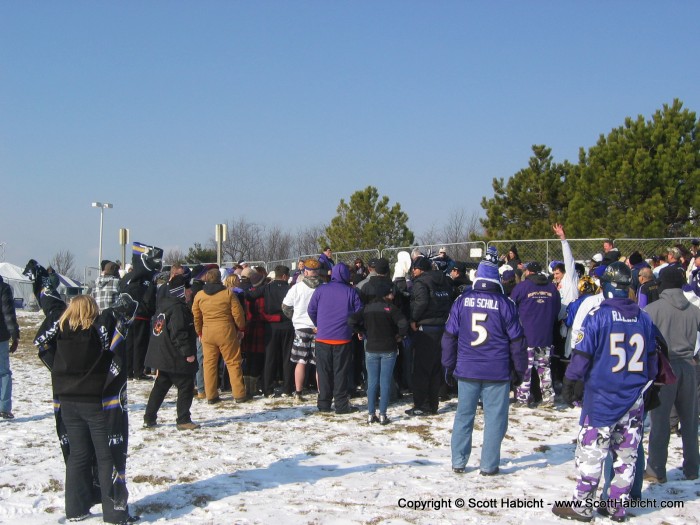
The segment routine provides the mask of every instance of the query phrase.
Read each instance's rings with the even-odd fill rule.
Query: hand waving
[[[563,225],[557,223],[552,226],[552,228],[554,232],[560,239],[561,240],[565,240],[566,236],[564,230]]]

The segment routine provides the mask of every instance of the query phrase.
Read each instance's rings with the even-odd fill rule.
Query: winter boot
[[[245,394],[247,398],[251,398],[253,394],[254,389],[253,388],[253,382],[254,378],[250,376],[245,376],[243,377],[245,389]]]

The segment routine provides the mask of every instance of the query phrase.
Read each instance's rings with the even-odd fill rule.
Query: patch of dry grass
[[[52,477],[49,481],[47,486],[44,492],[58,492],[62,491],[64,487],[62,482],[53,478]]]
[[[139,505],[138,510],[140,513],[147,514],[163,515],[167,511],[172,509],[172,505],[165,503],[154,503],[146,505]]]
[[[178,480],[177,478],[178,483],[192,483],[198,480],[198,478],[194,476],[190,475],[181,475],[183,476],[178,476]]]
[[[168,477],[161,477],[153,475],[136,475],[130,480],[136,483],[149,483],[153,486],[170,484],[176,481],[172,478]]]
[[[15,485],[7,484],[0,484],[0,489],[5,488],[9,488],[13,492],[21,492],[27,490],[27,486],[24,484]]]
[[[206,495],[196,495],[192,500],[192,504],[197,507],[205,507],[212,499],[210,496]]]
[[[44,318],[43,314],[39,314],[35,316],[24,316],[18,315],[17,319],[20,330],[20,339],[17,351],[12,355],[12,359],[16,359],[29,362],[40,363],[37,356],[38,351],[33,342],[36,333]]]
[[[434,437],[431,426],[427,424],[421,424],[415,425],[402,427],[402,430],[406,433],[410,434],[414,434],[421,438],[425,442],[434,446],[440,446],[444,443]]]

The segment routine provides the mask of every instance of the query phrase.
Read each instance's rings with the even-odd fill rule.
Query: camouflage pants
[[[548,403],[554,400],[554,394],[552,386],[550,363],[552,348],[550,345],[543,347],[528,347],[528,366],[523,378],[522,384],[518,387],[516,394],[518,402],[527,403],[531,398],[531,386],[532,370],[534,366],[540,380],[540,386],[543,403]]]
[[[574,500],[582,501],[595,499],[604,461],[609,452],[612,454],[614,475],[611,483],[607,508],[617,517],[624,517],[625,513],[624,502],[629,500],[629,495],[634,478],[638,447],[642,436],[643,414],[644,408],[643,399],[641,395],[631,408],[614,425],[606,427],[593,427],[588,424],[588,417],[579,431],[575,460],[578,471],[576,488],[574,492]],[[593,509],[589,507],[582,507],[584,516],[591,516]]]

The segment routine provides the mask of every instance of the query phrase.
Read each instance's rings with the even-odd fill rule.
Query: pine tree
[[[627,118],[623,126],[614,129],[606,136],[601,135],[597,143],[585,153],[581,150],[577,173],[569,182],[572,197],[569,208],[568,232],[573,236],[632,237],[644,237],[689,236],[699,231],[696,222],[700,201],[700,125],[694,113],[682,108],[682,103],[676,99],[671,106],[664,105],[662,110],[657,110],[650,121],[645,121],[641,115],[635,120]]]
[[[330,245],[334,251],[347,251],[367,249],[381,249],[392,246],[406,246],[413,243],[414,235],[407,227],[408,215],[402,211],[399,202],[389,208],[389,199],[386,195],[380,198],[377,188],[369,186],[363,190],[357,191],[351,195],[349,202],[342,199],[337,209],[337,213],[319,240],[319,245]]]
[[[568,163],[560,164],[555,163],[551,154],[551,149],[543,145],[532,145],[533,156],[529,160],[528,167],[521,170],[511,177],[506,184],[503,178],[493,179],[494,198],[483,198],[481,204],[487,215],[486,219],[482,219],[482,224],[488,237],[494,239],[508,239],[547,238],[551,236],[551,225],[556,222],[562,222],[565,214],[566,198],[565,180],[571,167]]]

